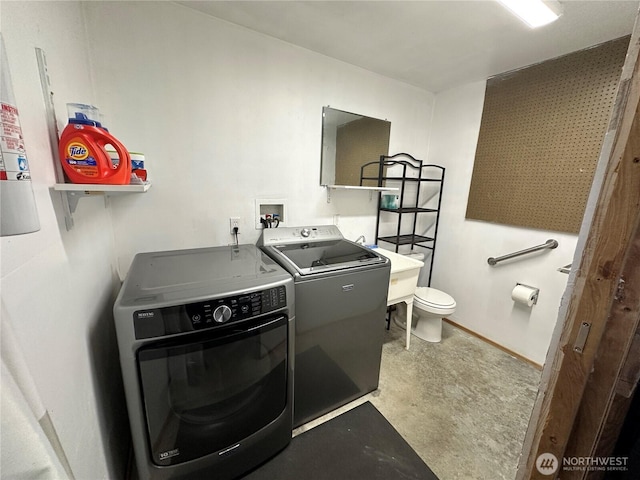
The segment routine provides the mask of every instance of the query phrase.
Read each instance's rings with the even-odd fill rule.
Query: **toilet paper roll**
[[[511,294],[511,297],[514,302],[518,303],[531,307],[536,302],[539,289],[525,285],[517,284],[514,288]]]

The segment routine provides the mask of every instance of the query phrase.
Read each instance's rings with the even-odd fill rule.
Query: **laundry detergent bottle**
[[[130,183],[131,171],[131,162],[130,155],[125,146],[106,130],[100,122],[100,114],[98,109],[90,105],[71,103],[67,105],[69,117],[69,122],[62,133],[59,144],[59,156],[65,174],[72,183],[81,184],[115,184],[122,185]],[[117,162],[112,161],[113,153],[109,154],[105,149],[107,145],[111,146],[110,150],[115,150],[118,158]]]

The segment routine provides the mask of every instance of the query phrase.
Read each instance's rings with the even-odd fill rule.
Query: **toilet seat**
[[[428,287],[417,287],[414,296],[414,307],[429,313],[440,315],[445,315],[453,313],[456,307],[456,302],[451,296],[439,290]]]

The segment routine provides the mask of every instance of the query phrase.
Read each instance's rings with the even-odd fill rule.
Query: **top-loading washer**
[[[140,479],[215,478],[221,480],[235,478],[269,458],[290,443],[292,427],[294,296],[292,276],[253,245],[234,246],[145,253],[136,255],[114,305],[114,315],[135,456]]]
[[[282,227],[264,230],[258,243],[264,251],[293,275],[295,284],[296,314],[294,391],[294,427],[301,425],[369,392],[375,390],[378,386],[382,348],[385,328],[385,314],[390,272],[390,260],[370,249],[345,239],[335,225],[305,227]]]

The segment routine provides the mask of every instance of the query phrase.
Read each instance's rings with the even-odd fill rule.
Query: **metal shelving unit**
[[[381,242],[389,243],[395,246],[395,252],[399,254],[399,246],[409,245],[412,252],[416,246],[431,251],[428,286],[430,286],[435,252],[445,172],[445,168],[437,165],[426,164],[422,161],[406,153],[400,153],[392,156],[381,156],[378,162],[369,162],[361,167],[360,185],[368,181],[375,181],[380,188],[388,186],[386,182],[394,182],[399,183],[399,201],[398,208],[386,208],[382,206],[382,192],[378,196],[378,211],[376,225],[376,243]],[[427,183],[438,183],[438,196],[436,208],[425,208],[420,206],[421,200],[422,186]],[[422,215],[435,215],[433,230],[433,236],[428,236],[416,234],[418,219]],[[396,230],[394,235],[380,235],[381,215],[396,215]],[[410,230],[406,226],[406,221],[403,228],[403,221],[405,217],[409,217]],[[414,187],[415,192],[407,192],[409,184]],[[398,176],[397,169],[402,169],[402,174]],[[388,170],[393,170],[394,174],[387,175]],[[372,170],[377,170],[376,175],[372,175]]]

